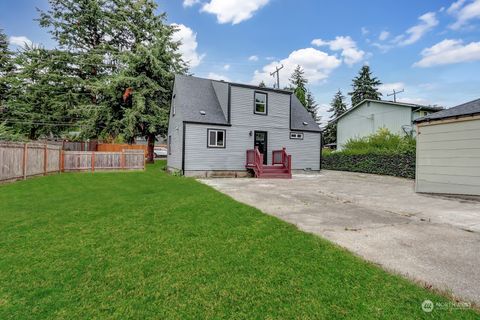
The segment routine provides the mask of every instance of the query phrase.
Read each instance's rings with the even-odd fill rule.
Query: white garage
[[[476,195],[480,195],[480,99],[478,99],[455,107],[438,112],[416,120],[417,128],[416,177],[416,192],[434,193]]]

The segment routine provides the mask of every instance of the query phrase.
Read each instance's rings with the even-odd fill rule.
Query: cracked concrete
[[[318,174],[300,174],[289,180],[231,179],[206,179],[201,181],[231,196],[238,201],[254,206],[265,212],[295,225],[302,230],[320,235],[385,268],[452,294],[458,298],[480,304],[480,201],[420,194],[416,194],[413,189],[413,181],[399,178],[346,172],[323,171]]]

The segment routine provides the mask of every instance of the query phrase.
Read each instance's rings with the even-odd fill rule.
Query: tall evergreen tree
[[[15,73],[10,74],[7,78],[10,88],[8,96],[6,116],[9,124],[17,132],[25,135],[32,140],[52,134],[58,135],[75,123],[69,113],[75,102],[76,94],[68,89],[73,85],[65,80],[65,69],[68,62],[62,62],[61,53],[39,47],[26,45],[17,55],[14,63],[19,66]]]
[[[172,41],[174,27],[167,25],[165,14],[156,14],[157,4],[152,0],[49,0],[51,8],[48,12],[41,12],[40,24],[51,29],[52,37],[70,54],[71,64],[76,70],[70,76],[77,78],[82,94],[78,102],[80,109],[88,111],[88,120],[85,124],[84,136],[88,137],[107,136],[114,138],[122,134],[127,140],[132,141],[138,136],[146,136],[149,146],[149,159],[153,159],[153,146],[156,135],[165,133],[167,128],[168,113],[173,84],[173,74],[186,72],[186,66],[181,59],[178,50],[179,43]]]
[[[306,103],[305,107],[307,110],[312,116],[317,123],[320,122],[321,118],[318,114],[317,110],[318,104],[317,104],[311,91],[309,90],[307,90],[306,99]]]
[[[330,109],[327,111],[331,113],[330,120],[332,120],[340,116],[347,111],[347,106],[344,101],[346,97],[342,94],[341,90],[338,90],[333,99],[330,105]]]
[[[9,44],[7,36],[0,28],[0,109],[3,106],[7,97],[8,85],[7,78],[10,73],[14,70],[13,57],[13,53],[9,49]]]
[[[339,89],[333,99],[330,105],[330,109],[327,111],[332,113],[330,117],[330,121],[325,129],[323,134],[324,142],[327,144],[336,142],[337,126],[335,119],[340,116],[347,111],[347,106],[344,101],[345,97]]]
[[[351,99],[352,107],[356,105],[365,99],[379,100],[382,95],[378,90],[377,86],[381,85],[381,81],[376,78],[372,76],[372,73],[368,65],[364,65],[359,72],[358,76],[353,79],[352,83],[353,91],[348,94],[351,95]]]
[[[290,82],[294,91],[295,94],[302,104],[305,106],[307,105],[306,96],[307,91],[306,86],[308,82],[304,75],[304,71],[300,65],[297,65],[295,69],[290,78]]]

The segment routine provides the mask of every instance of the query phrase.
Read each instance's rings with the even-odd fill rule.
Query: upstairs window
[[[210,148],[225,148],[225,130],[212,129],[208,129],[207,132],[208,140],[208,144],[206,145]]]
[[[265,93],[259,92],[255,92],[254,97],[254,113],[256,114],[267,115],[267,94]]]

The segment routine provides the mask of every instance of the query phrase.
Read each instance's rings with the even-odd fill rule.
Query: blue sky
[[[350,90],[351,80],[363,64],[369,64],[373,72],[384,84],[381,89],[385,93],[393,89],[406,91],[398,96],[399,101],[427,104],[437,104],[449,107],[480,97],[480,0],[405,0],[401,2],[382,0],[357,1],[273,0],[158,0],[159,11],[167,11],[168,22],[178,24],[180,30],[176,36],[184,42],[182,50],[186,59],[191,62],[191,70],[195,75],[256,84],[263,79],[269,86],[275,81],[269,74],[276,65],[284,64],[285,68],[281,73],[281,86],[285,86],[292,69],[298,64],[304,67],[311,89],[320,105],[319,110],[325,121],[328,117],[326,110],[336,90],[340,89],[346,94]],[[49,47],[55,46],[46,30],[40,28],[34,19],[39,16],[35,8],[48,9],[48,0],[2,0],[0,4],[0,25],[11,38],[13,48],[18,47],[26,40]]]

